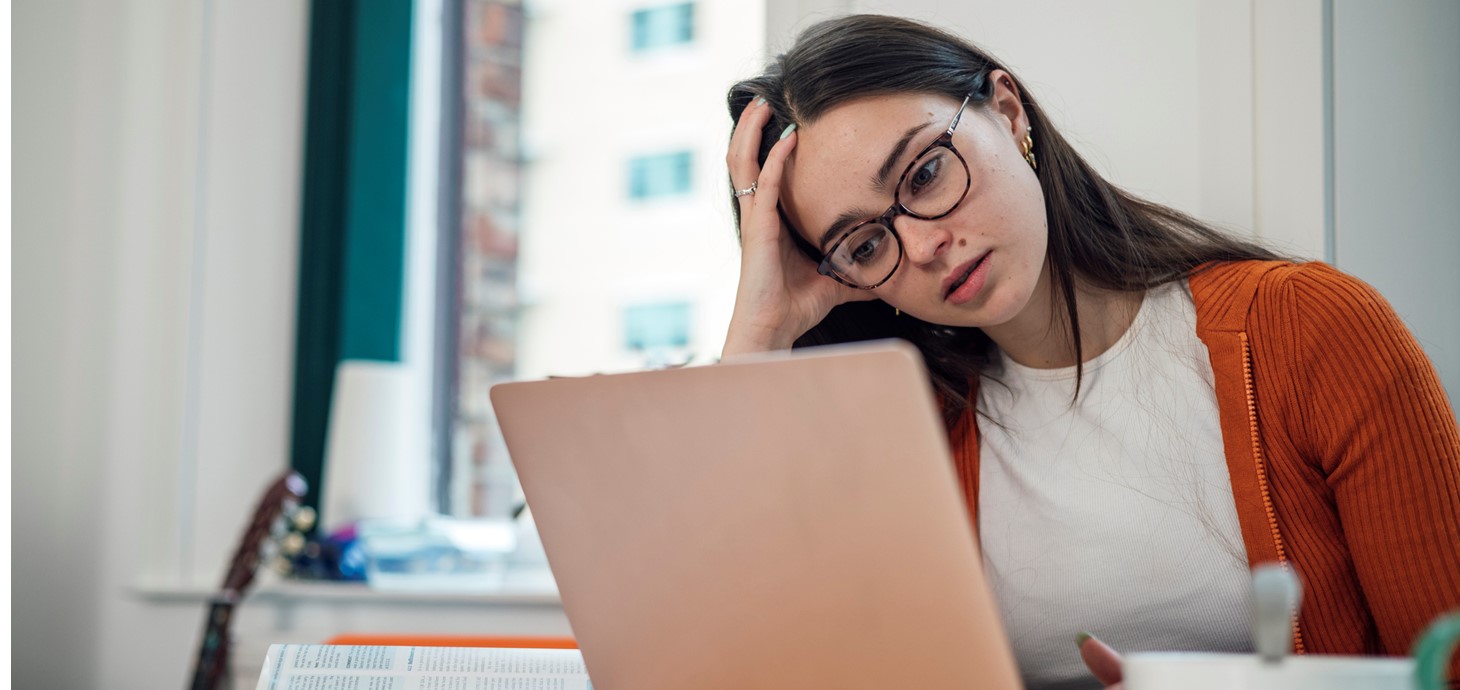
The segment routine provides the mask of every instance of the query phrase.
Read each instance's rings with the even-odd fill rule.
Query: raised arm
[[[741,112],[727,152],[727,163],[739,210],[742,257],[736,300],[723,354],[727,358],[742,354],[790,348],[793,342],[823,319],[833,307],[844,302],[874,299],[869,292],[852,289],[819,275],[815,265],[794,244],[777,208],[787,159],[796,146],[797,133],[789,126],[770,150],[762,166],[758,160],[764,128],[771,119],[770,107],[757,99]]]

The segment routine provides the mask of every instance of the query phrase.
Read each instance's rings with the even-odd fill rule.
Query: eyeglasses
[[[818,272],[851,287],[861,289],[874,289],[889,280],[901,264],[904,252],[902,240],[892,225],[895,217],[904,214],[921,220],[934,220],[952,213],[962,202],[972,184],[967,162],[953,145],[952,136],[971,97],[964,100],[945,132],[921,152],[903,172],[895,189],[894,202],[881,216],[860,223],[841,235],[821,260]]]

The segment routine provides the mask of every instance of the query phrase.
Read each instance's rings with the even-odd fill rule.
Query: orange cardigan
[[[1326,265],[1249,261],[1206,265],[1190,277],[1199,337],[1209,349],[1224,445],[1240,527],[1250,565],[1279,560],[1292,565],[1304,583],[1304,604],[1292,628],[1298,653],[1406,655],[1425,626],[1443,612],[1460,608],[1460,429],[1434,369],[1394,311],[1373,288]],[[951,435],[957,471],[972,514],[977,521],[979,440],[972,408],[956,424]]]

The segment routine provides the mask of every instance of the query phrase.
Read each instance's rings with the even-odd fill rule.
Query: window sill
[[[246,598],[249,603],[284,605],[303,603],[390,605],[490,606],[499,605],[561,607],[561,600],[550,572],[545,566],[511,568],[499,582],[483,586],[464,587],[426,586],[417,587],[406,585],[382,589],[359,582],[299,581],[265,577]],[[216,588],[199,585],[158,582],[145,582],[132,587],[129,592],[138,599],[153,604],[207,602],[216,592]]]

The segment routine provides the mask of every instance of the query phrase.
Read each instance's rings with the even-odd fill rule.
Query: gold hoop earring
[[[1037,162],[1033,151],[1034,147],[1034,142],[1030,133],[1026,133],[1023,143],[1023,156],[1033,169],[1037,171]]]

